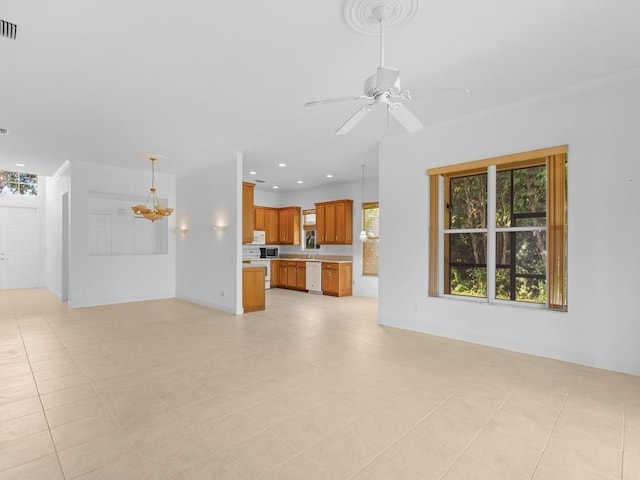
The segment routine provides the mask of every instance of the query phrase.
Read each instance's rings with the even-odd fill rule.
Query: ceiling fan
[[[365,80],[363,95],[320,100],[306,103],[305,107],[352,101],[366,100],[370,102],[358,110],[338,128],[335,135],[344,135],[348,133],[367,115],[378,105],[386,106],[387,118],[387,130],[389,126],[389,116],[394,117],[408,132],[413,133],[424,127],[421,121],[400,102],[411,99],[410,91],[401,89],[399,74],[399,69],[384,66],[384,23],[388,16],[391,9],[388,4],[380,4],[371,9],[370,20],[379,23],[380,51],[380,65],[375,73]],[[436,89],[464,95],[469,95],[469,89]]]

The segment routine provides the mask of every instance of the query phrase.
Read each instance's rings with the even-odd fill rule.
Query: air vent
[[[267,181],[263,180],[255,179],[257,180],[253,180],[257,183],[264,183]]]
[[[7,129],[1,128],[0,129],[0,135],[8,135],[9,131]]]
[[[0,20],[0,36],[15,40],[17,35],[17,25],[10,22],[4,20]]]

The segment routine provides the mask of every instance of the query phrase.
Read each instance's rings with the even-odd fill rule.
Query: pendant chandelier
[[[364,194],[365,184],[364,171],[366,164],[361,164],[362,170],[362,206],[363,210],[362,215],[362,229],[359,235],[359,239],[362,243],[363,242],[367,240],[367,234],[365,230],[365,226],[364,205],[365,200]]]
[[[155,162],[160,159],[166,160],[166,157],[161,155],[149,154],[140,154],[138,158],[151,161],[152,174],[150,191],[144,203],[145,204],[138,204],[131,207],[135,215],[139,217],[144,217],[152,222],[171,215],[174,209],[172,208],[166,208],[159,203],[156,193],[155,182]]]

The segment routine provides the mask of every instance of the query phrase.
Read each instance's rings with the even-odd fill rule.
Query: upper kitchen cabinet
[[[242,182],[242,243],[252,243],[253,239],[254,223],[254,192],[255,184],[247,182]]]
[[[265,207],[254,206],[254,230],[265,231]]]
[[[346,199],[327,202],[316,203],[316,242],[321,245],[338,244],[352,244],[353,214],[353,201]]]
[[[279,245],[300,245],[300,229],[301,207],[285,207],[278,210]]]
[[[255,206],[255,213],[254,217],[255,221],[255,230],[261,230],[265,231],[265,243],[269,245],[275,245],[279,244],[280,237],[279,236],[279,213],[277,208],[259,206]]]

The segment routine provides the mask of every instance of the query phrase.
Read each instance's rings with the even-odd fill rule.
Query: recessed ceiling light
[[[278,166],[281,167],[286,167],[286,163],[279,163]]]
[[[251,175],[255,175],[258,173],[255,171],[250,171],[249,174]]]
[[[276,185],[275,185],[271,188],[276,189],[280,188]]]
[[[25,164],[19,163],[14,164],[18,167],[25,167]]]
[[[297,182],[298,184],[302,184],[304,182],[302,180],[298,180]]]
[[[332,174],[328,174],[327,173],[326,178],[333,178],[333,175]]]

